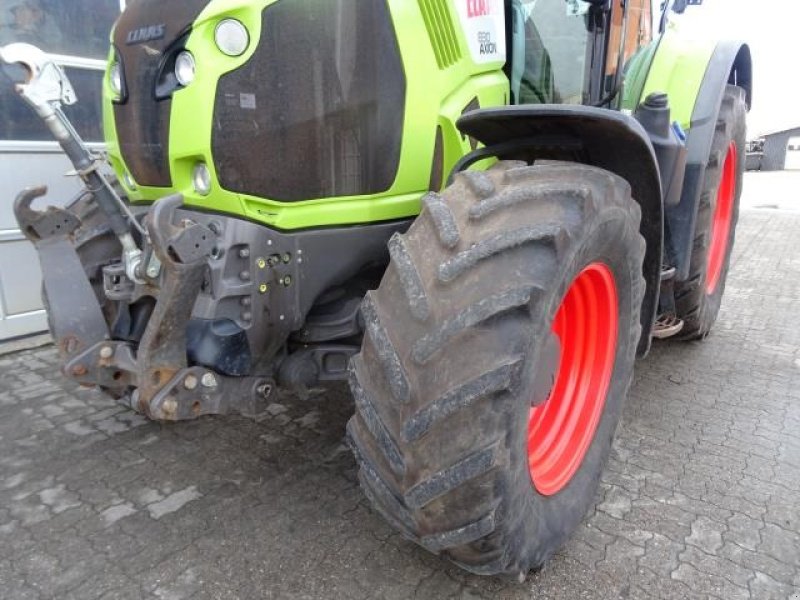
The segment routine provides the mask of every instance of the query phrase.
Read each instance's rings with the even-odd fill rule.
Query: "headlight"
[[[194,190],[201,195],[205,196],[209,194],[211,190],[211,177],[209,169],[205,163],[199,163],[193,168],[192,179]]]
[[[177,55],[175,62],[175,77],[180,85],[186,87],[194,80],[196,71],[196,65],[193,55],[187,51],[182,51]]]
[[[215,41],[220,51],[229,56],[239,56],[246,51],[249,45],[249,34],[246,28],[240,21],[233,19],[225,19],[219,22],[215,30]]]
[[[111,66],[109,72],[109,80],[110,86],[116,96],[121,97],[122,93],[122,72],[120,63],[116,60]]]

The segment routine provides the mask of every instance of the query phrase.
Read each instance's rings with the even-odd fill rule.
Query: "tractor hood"
[[[447,170],[470,148],[470,141],[459,133],[454,123],[466,109],[505,104],[510,90],[503,68],[505,53],[498,51],[487,59],[475,44],[486,37],[486,22],[502,31],[503,15],[470,14],[466,0],[438,0],[434,3],[390,0],[134,0],[119,20],[112,35],[113,49],[104,83],[103,122],[109,159],[128,198],[133,204],[153,202],[178,192],[187,206],[207,212],[235,215],[283,230],[405,219],[419,213],[420,197],[430,189],[438,189]],[[503,46],[502,36],[493,39],[491,48]]]
[[[118,160],[123,182],[144,193],[197,190],[198,164],[208,186],[201,195],[210,200],[225,192],[280,203],[370,195],[391,189],[399,168],[405,109],[406,79],[388,1],[328,0],[319,3],[305,0],[137,0],[121,16],[113,33],[114,57],[122,74],[122,86],[106,104],[110,155]],[[244,33],[243,52],[232,52],[218,33],[223,25]],[[189,60],[191,79],[181,78],[179,64]]]

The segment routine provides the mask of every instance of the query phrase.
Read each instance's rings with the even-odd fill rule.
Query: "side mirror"
[[[672,6],[673,11],[679,14],[683,14],[688,6],[692,6],[701,5],[703,2],[703,0],[675,0]]]

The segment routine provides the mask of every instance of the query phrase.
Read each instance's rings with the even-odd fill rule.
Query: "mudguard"
[[[624,113],[598,108],[575,105],[524,105],[467,112],[458,122],[459,129],[486,146],[468,155],[456,166],[456,170],[462,170],[484,158],[519,159],[530,162],[539,159],[567,160],[599,167],[615,173],[630,183],[633,196],[642,207],[641,232],[647,243],[644,272],[647,287],[642,309],[641,321],[643,333],[651,330],[657,311],[663,248],[663,204],[660,178],[656,157],[647,133],[634,118]],[[647,354],[651,337],[646,334],[640,339],[639,355]],[[609,142],[613,142],[613,151],[609,151]]]

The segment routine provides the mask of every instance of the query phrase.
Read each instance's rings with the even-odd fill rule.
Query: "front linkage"
[[[208,414],[235,412],[254,415],[273,387],[268,379],[256,377],[228,377],[201,367],[190,367],[187,358],[187,329],[195,302],[205,278],[207,261],[215,247],[215,235],[208,227],[175,214],[183,199],[177,195],[155,204],[140,222],[119,196],[110,181],[101,173],[98,158],[92,155],[60,108],[62,104],[73,104],[77,100],[65,73],[37,48],[24,44],[12,44],[0,50],[1,61],[23,66],[28,79],[16,87],[21,96],[38,113],[70,159],[104,217],[101,222],[113,231],[122,249],[122,261],[108,256],[109,265],[102,267],[104,296],[129,305],[145,297],[155,300],[139,342],[113,340],[110,328],[76,247],[76,233],[83,224],[80,216],[70,208],[79,204],[73,201],[66,209],[51,207],[42,212],[32,208],[33,201],[47,192],[45,187],[26,189],[17,198],[13,208],[21,230],[35,246],[39,255],[52,333],[64,363],[64,373],[84,385],[99,386],[152,419],[177,420]]]
[[[131,207],[117,195],[115,185],[99,169],[100,161],[90,153],[59,107],[77,101],[64,72],[33,46],[16,44],[0,48],[1,61],[25,66],[28,79],[16,87],[21,95],[43,118],[75,166],[87,189],[65,208],[33,209],[32,203],[48,191],[43,187],[26,189],[17,197],[14,208],[19,227],[38,250],[51,330],[62,358],[64,373],[82,385],[96,386],[154,420],[181,420],[211,414],[259,415],[276,383],[292,387],[345,378],[349,358],[358,351],[363,329],[357,307],[369,281],[358,278],[370,261],[387,261],[386,242],[393,233],[408,226],[406,222],[384,223],[367,229],[343,228],[285,234],[239,219],[183,209],[181,195],[168,196],[146,208]],[[322,311],[312,310],[332,287],[336,292]],[[330,257],[331,246],[343,249],[338,257]]]
[[[99,386],[151,418],[161,420],[181,420],[201,415],[237,412],[250,416],[260,412],[259,405],[271,392],[272,381],[258,377],[229,377],[203,367],[189,366],[187,358],[187,332],[194,305],[206,277],[207,262],[214,248],[216,236],[208,227],[181,217],[177,212],[183,199],[176,195],[154,204],[143,220],[147,231],[143,264],[159,264],[157,269],[148,269],[142,281],[128,279],[121,262],[113,262],[103,268],[104,294],[129,305],[145,297],[156,298],[142,337],[138,342],[114,340],[74,244],[74,235],[80,224],[79,218],[68,209],[49,208],[43,212],[31,209],[32,201],[45,193],[44,187],[23,191],[15,202],[15,213],[21,228],[38,249],[42,269],[45,293],[48,299],[52,332],[64,362],[64,373],[84,385]]]

